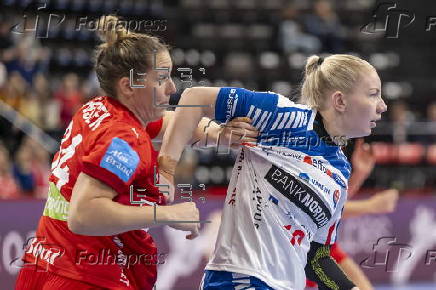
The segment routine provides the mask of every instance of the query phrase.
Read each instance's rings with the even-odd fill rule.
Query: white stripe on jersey
[[[298,125],[302,116],[303,112],[299,111],[298,110],[297,114],[294,124],[293,123],[292,128],[297,128]]]
[[[259,116],[262,111],[261,109],[256,109],[254,116],[252,120],[252,123],[255,124]]]
[[[284,115],[282,120],[277,128],[278,129],[282,129],[285,123],[288,119],[290,114],[290,112],[286,112]]]
[[[290,118],[289,119],[289,120],[284,128],[288,128],[286,129],[290,128],[291,124],[294,120],[296,115],[296,113],[294,110],[291,114]]]
[[[247,115],[247,117],[252,118],[252,116],[251,116],[255,108],[255,106],[253,105],[251,105],[249,111]]]
[[[234,101],[232,107],[233,105],[232,110],[232,112],[231,113],[233,117],[235,115],[235,111],[237,107],[238,97],[238,96],[236,93]]]
[[[271,130],[275,130],[277,126],[283,115],[283,113],[278,113],[278,116],[276,120],[273,125],[272,124]]]
[[[258,129],[260,128],[265,120],[265,119],[267,116],[269,112],[268,111],[264,111],[258,123],[255,125],[253,126],[256,127]]]
[[[260,129],[261,133],[263,131],[268,123],[271,116],[272,116],[272,112],[269,112],[268,116],[265,121],[263,125]]]

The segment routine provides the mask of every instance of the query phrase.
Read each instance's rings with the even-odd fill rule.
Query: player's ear
[[[121,77],[117,82],[118,92],[119,92],[121,96],[129,97],[133,96],[134,91],[130,84],[130,79],[127,77]]]
[[[331,94],[331,101],[332,105],[335,109],[336,110],[340,112],[344,112],[346,108],[347,102],[345,95],[340,91],[335,91],[335,92]]]

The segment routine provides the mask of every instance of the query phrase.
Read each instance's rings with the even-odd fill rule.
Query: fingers
[[[363,138],[358,138],[355,142],[355,148],[360,148],[364,142]]]
[[[398,199],[399,193],[400,192],[396,189],[387,189],[389,190],[385,190],[380,193],[381,194],[382,194],[389,197],[389,198],[394,199]]]
[[[230,122],[230,123],[236,121],[248,123],[250,123],[253,121],[248,117],[235,117],[237,118],[233,118]]]
[[[379,198],[378,199],[378,203],[379,201],[381,208],[384,209],[380,211],[383,213],[390,213],[394,211],[396,207],[399,195],[399,194],[398,190],[394,189],[388,189],[378,193]]]
[[[186,238],[186,239],[190,240],[194,239],[199,236],[199,224],[196,224],[194,229],[192,231],[191,229],[191,234],[187,235]]]

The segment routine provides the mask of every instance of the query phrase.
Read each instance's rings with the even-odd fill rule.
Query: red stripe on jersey
[[[330,226],[328,233],[327,239],[325,243],[325,245],[329,245],[331,244],[331,240],[332,234],[335,228],[336,224],[335,222],[332,226]]]

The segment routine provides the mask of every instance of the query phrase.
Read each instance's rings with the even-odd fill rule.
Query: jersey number
[[[304,237],[305,237],[305,233],[301,230],[296,230],[292,233],[292,237],[290,241],[290,243],[294,246],[296,242],[299,245],[301,245],[301,243]],[[289,231],[291,231],[292,225],[285,225],[284,228]]]
[[[64,185],[68,183],[69,179],[69,168],[65,163],[74,156],[76,147],[82,142],[82,135],[78,134],[72,138],[71,143],[68,147],[62,149],[64,142],[70,139],[72,130],[73,122],[71,121],[65,133],[64,137],[61,142],[60,150],[57,157],[52,164],[52,174],[59,179],[56,183],[56,187],[60,190]]]

